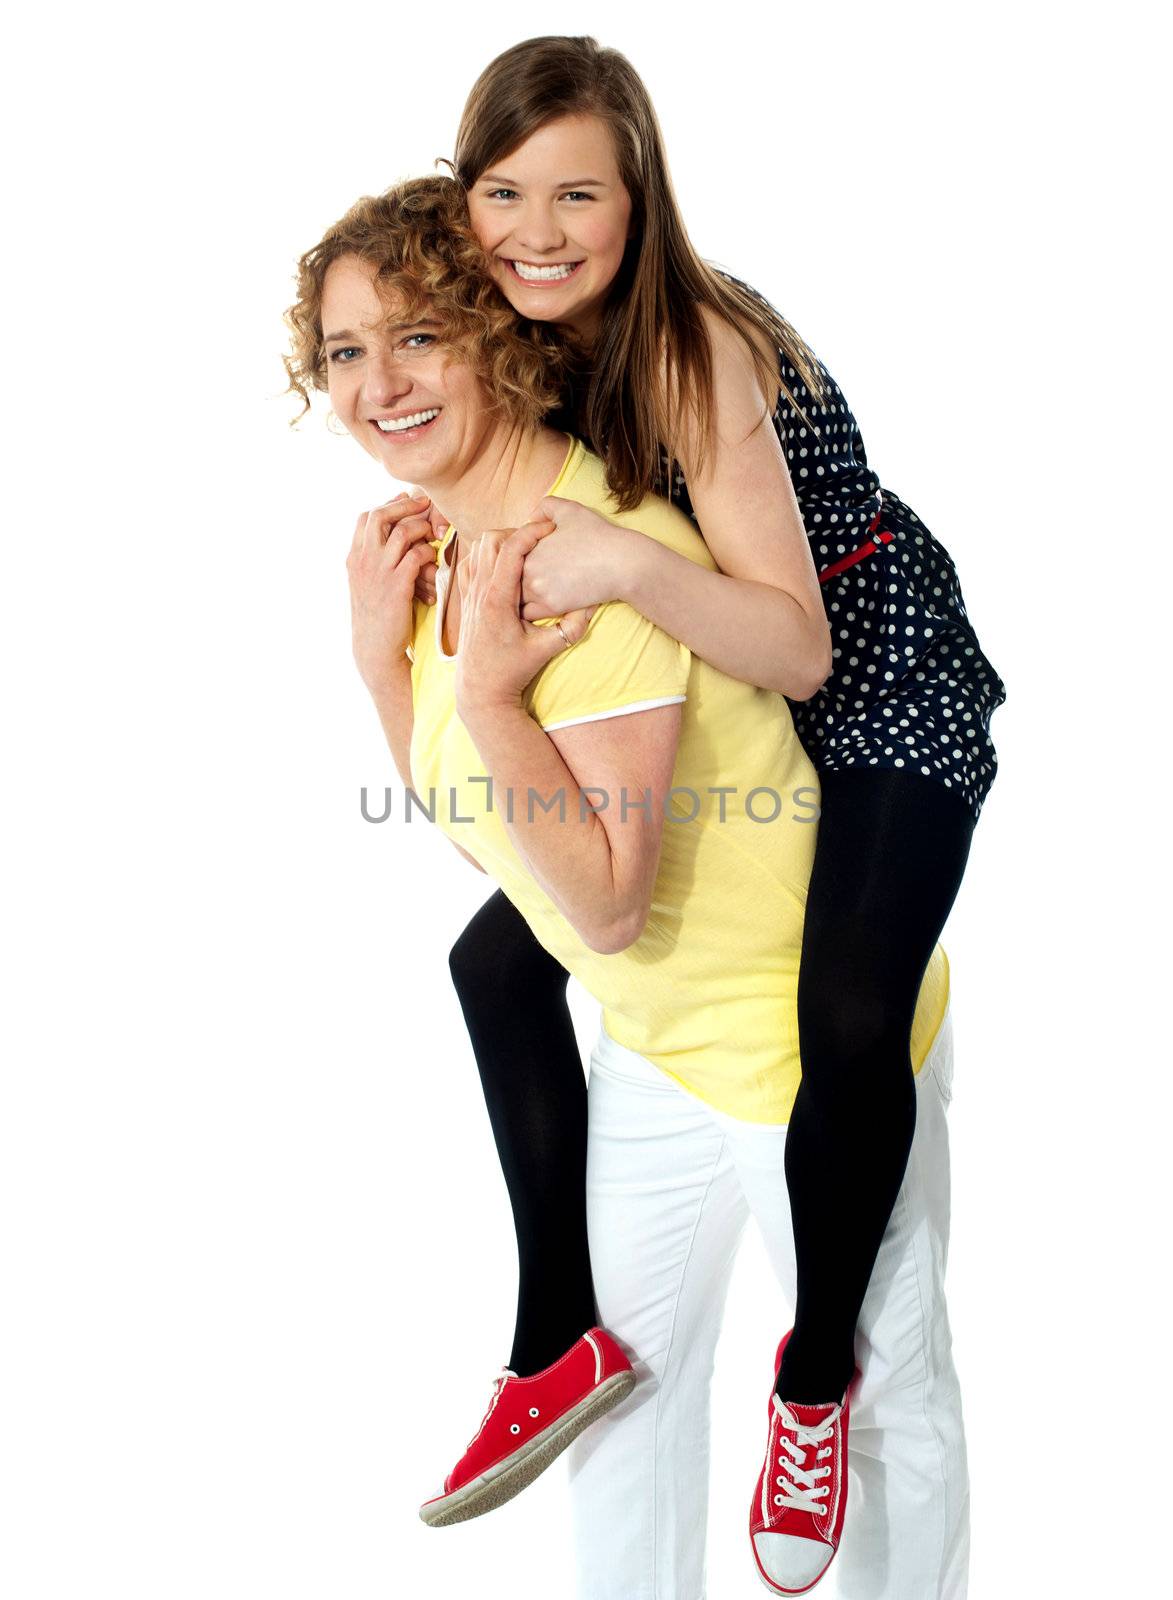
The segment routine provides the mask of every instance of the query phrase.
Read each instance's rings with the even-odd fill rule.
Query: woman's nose
[[[412,381],[408,372],[388,356],[379,356],[368,361],[364,377],[364,385],[369,403],[383,407],[393,404],[410,390]]]

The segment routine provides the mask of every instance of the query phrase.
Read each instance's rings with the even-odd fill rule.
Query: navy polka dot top
[[[970,622],[952,558],[911,509],[882,484],[868,465],[860,430],[838,386],[819,362],[827,393],[825,405],[819,405],[781,352],[780,375],[806,418],[781,394],[772,419],[785,455],[820,580],[832,634],[833,668],[825,686],[807,702],[789,702],[797,732],[817,769],[836,771],[868,766],[903,770],[933,779],[960,793],[977,817],[995,775],[998,762],[989,731],[990,715],[1005,699],[1005,686],[984,654]],[[696,521],[683,475],[664,462],[663,491]]]

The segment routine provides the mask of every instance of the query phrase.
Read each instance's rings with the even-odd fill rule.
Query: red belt
[[[835,577],[848,568],[876,552],[882,545],[892,541],[894,537],[892,533],[885,531],[876,532],[880,518],[878,511],[867,528],[868,534],[877,533],[874,539],[869,538],[865,543],[824,570],[819,576],[819,582],[824,583]]]

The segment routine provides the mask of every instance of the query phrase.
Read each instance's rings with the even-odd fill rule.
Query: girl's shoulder
[[[863,446],[856,421],[843,391],[823,361],[804,339],[818,372],[823,391],[821,395],[811,393],[801,374],[782,348],[776,350],[779,384],[773,416],[774,426],[784,446],[791,442],[790,435],[806,438],[809,431],[820,438],[827,425],[853,440],[857,455],[862,456]],[[767,297],[752,285],[721,268],[713,266],[712,270],[720,277],[757,301],[777,317],[781,315]]]
[[[768,401],[772,425],[780,443],[800,506],[814,514],[813,501],[845,493],[862,497],[873,493],[879,482],[869,467],[860,428],[840,387],[823,362],[804,340],[805,348],[818,374],[822,394],[812,392],[797,365],[781,346],[770,346],[767,358],[776,363],[778,388]],[[661,447],[657,487],[696,526],[696,518],[684,469]],[[720,278],[769,310],[773,317],[785,321],[777,309],[757,288],[711,262],[711,270]],[[730,329],[729,321],[706,308],[706,327],[714,316]],[[715,355],[728,347],[724,338],[714,342]]]
[[[775,317],[782,317],[780,313],[770,300],[755,287],[722,268],[710,263],[711,269],[724,281],[734,286],[764,307]],[[788,386],[801,384],[801,377],[781,348],[774,347],[780,377]],[[841,398],[841,393],[821,359],[812,349],[810,352],[827,387],[837,398]]]

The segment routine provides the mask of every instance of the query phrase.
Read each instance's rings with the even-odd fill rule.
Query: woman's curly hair
[[[378,196],[363,196],[298,262],[296,302],[284,313],[291,338],[291,352],[283,357],[290,391],[305,403],[294,424],[310,409],[310,391],[328,389],[321,311],[323,285],[328,268],[337,259],[351,255],[373,265],[382,298],[393,303],[396,322],[413,321],[425,316],[439,322],[439,339],[486,384],[495,406],[514,424],[532,428],[558,404],[571,369],[571,347],[550,324],[521,322],[492,279],[485,255],[469,224],[465,190],[454,178],[439,176],[403,181]]]

